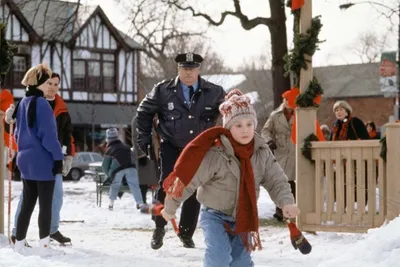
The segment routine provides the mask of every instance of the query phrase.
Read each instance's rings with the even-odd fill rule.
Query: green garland
[[[314,141],[319,141],[318,137],[314,134],[310,134],[309,136],[304,139],[304,143],[302,148],[301,150],[304,157],[305,157],[312,162],[313,162],[312,158],[312,154],[311,149],[312,145],[311,142]]]
[[[307,34],[303,34],[299,33],[298,29],[297,14],[299,12],[294,12],[295,18],[295,23],[294,44],[294,48],[290,50],[290,53],[285,55],[284,60],[286,61],[285,66],[285,77],[289,76],[291,72],[295,74],[296,78],[296,87],[299,87],[299,82],[300,72],[302,68],[307,70],[307,63],[311,61],[304,58],[307,53],[311,58],[319,48],[319,44],[323,42],[318,39],[318,36],[322,27],[320,16],[318,16],[312,19],[311,28],[307,30]]]
[[[287,78],[292,72],[294,80],[294,87],[300,88],[300,77],[301,69],[307,70],[308,66],[307,63],[312,62],[306,58],[306,55],[312,57],[319,48],[319,44],[325,42],[318,39],[318,37],[322,27],[320,16],[312,18],[311,26],[305,34],[300,32],[300,19],[301,9],[293,10],[291,11],[294,16],[294,23],[293,27],[294,35],[293,39],[294,47],[289,53],[285,55],[284,60],[286,61],[285,66],[285,75]],[[296,99],[296,106],[303,108],[310,107],[317,107],[320,106],[313,101],[318,96],[323,94],[323,90],[316,77],[313,77],[304,93],[299,94]],[[305,137],[303,146],[301,150],[303,155],[308,159],[313,162],[311,152],[311,141],[319,141],[318,137],[314,134],[310,134],[306,139]],[[287,0],[287,7],[291,7],[291,0]]]
[[[1,23],[0,24],[0,73],[1,75],[5,75],[7,74],[12,63],[13,53],[14,46],[9,43],[6,39],[6,36],[7,24]]]
[[[387,149],[386,136],[384,136],[384,137],[380,139],[381,147],[380,156],[386,163],[387,156],[386,158],[387,154]]]
[[[310,107],[318,107],[319,105],[314,102],[314,100],[318,95],[322,95],[324,91],[323,90],[319,82],[316,77],[313,77],[313,79],[309,84],[308,88],[306,89],[304,93],[298,95],[296,99],[296,105],[303,108]]]

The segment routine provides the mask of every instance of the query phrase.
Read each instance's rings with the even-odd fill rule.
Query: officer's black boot
[[[163,245],[163,239],[165,235],[165,229],[163,228],[156,228],[153,233],[153,234],[151,242],[151,248],[155,250],[156,250],[162,247]]]
[[[181,235],[179,236],[182,242],[184,247],[187,248],[195,248],[195,244],[192,238],[187,236]]]

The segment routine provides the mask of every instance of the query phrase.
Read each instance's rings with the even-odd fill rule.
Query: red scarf
[[[370,139],[375,139],[377,136],[377,134],[375,130],[370,130],[372,131],[368,132]]]
[[[347,121],[342,120],[342,125],[340,131],[338,135],[337,134],[339,127],[339,126],[336,122],[334,125],[332,129],[332,141],[343,141],[348,140],[348,130],[351,122],[351,118],[349,115],[348,117],[344,119]]]
[[[254,151],[254,139],[248,145],[241,145],[234,140],[229,130],[221,127],[214,127],[205,131],[198,136],[187,145],[178,159],[174,167],[174,171],[167,177],[163,183],[163,187],[167,195],[178,198],[182,196],[182,191],[190,182],[193,177],[196,173],[205,155],[211,147],[220,141],[220,136],[224,135],[228,138],[232,145],[236,156],[240,161],[241,171],[240,175],[239,198],[237,208],[236,226],[234,232],[226,225],[227,230],[235,234],[239,234],[245,246],[248,251],[262,248],[258,230],[259,224],[254,176],[253,169],[250,159]]]

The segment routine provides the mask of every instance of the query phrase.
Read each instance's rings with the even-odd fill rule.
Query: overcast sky
[[[314,55],[313,62],[315,66],[360,63],[359,57],[351,50],[358,45],[357,40],[360,33],[373,31],[379,35],[386,33],[391,24],[388,18],[384,16],[374,7],[368,4],[359,4],[345,11],[339,9],[340,4],[351,2],[347,0],[313,0],[313,15],[322,15],[323,28],[320,37],[327,41],[321,45],[321,50]],[[259,26],[250,31],[244,31],[236,18],[229,17],[221,27],[214,27],[210,30],[209,35],[215,43],[215,50],[223,56],[227,65],[235,68],[241,65],[246,59],[257,58],[258,55],[269,51],[269,32],[267,26]],[[116,8],[114,0],[84,0],[90,3],[100,5],[110,19],[119,29],[126,31],[130,28],[120,8]],[[251,18],[258,16],[269,17],[269,5],[267,0],[241,0],[243,12]],[[233,10],[232,0],[213,0],[211,5],[205,0],[201,0],[201,4],[206,3],[203,10],[213,15],[214,19],[219,19],[218,14],[227,9]],[[397,50],[397,42],[398,34],[397,30],[398,18],[393,16],[394,30],[388,37],[386,50]],[[292,16],[287,8],[288,18],[287,22],[289,49],[292,45]],[[395,7],[398,0],[375,0],[390,7]],[[355,3],[366,1],[354,0]]]

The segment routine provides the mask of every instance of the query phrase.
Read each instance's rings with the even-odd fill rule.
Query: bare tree
[[[160,61],[156,59],[149,57],[145,51],[142,58],[143,72],[145,76],[157,77],[161,79],[170,78],[177,74],[177,67],[174,59],[177,54],[188,52],[192,52],[200,54],[204,59],[201,68],[203,74],[216,74],[232,72],[232,69],[226,67],[224,60],[212,47],[212,43],[207,43],[206,37],[201,36],[195,37],[182,37],[171,40],[167,48],[169,52],[161,57],[164,59]]]
[[[373,31],[366,32],[360,33],[353,45],[349,47],[360,59],[362,63],[371,63],[379,61],[382,52],[387,46],[387,41],[389,32],[384,35],[379,36]]]
[[[149,74],[155,76],[171,77],[176,75],[176,65],[174,61],[176,54],[188,51],[200,53],[212,59],[216,54],[208,48],[206,44],[208,41],[205,35],[208,27],[187,27],[191,22],[184,15],[182,11],[173,8],[164,2],[157,0],[147,0],[131,1],[115,0],[120,4],[124,5],[128,15],[128,18],[131,24],[131,31],[136,41],[144,47],[144,55],[145,71]],[[208,66],[217,64],[219,68],[223,65],[221,59],[218,64],[215,60],[208,62]]]
[[[271,68],[271,58],[269,54],[264,54],[260,55],[255,55],[248,58],[244,59],[242,65],[238,68],[238,72],[261,71],[259,70],[270,70]]]
[[[242,8],[239,0],[232,0],[234,7],[234,11],[225,11],[221,13],[219,20],[215,20],[208,14],[196,11],[194,7],[189,4],[187,0],[163,0],[161,1],[166,2],[178,9],[184,11],[189,11],[195,17],[201,17],[207,20],[210,25],[217,26],[221,26],[229,15],[239,19],[243,29],[250,30],[260,25],[267,26],[270,32],[271,40],[271,49],[272,57],[271,61],[272,83],[272,87],[274,91],[274,106],[278,107],[282,100],[280,95],[290,87],[290,82],[289,78],[285,77],[284,62],[283,58],[287,51],[287,42],[286,27],[285,0],[269,0],[271,17],[258,17],[251,19],[242,12]]]
[[[80,0],[74,2],[51,0],[13,0],[29,22],[41,36],[48,40],[60,40],[61,37],[69,38],[75,31],[79,29],[83,22],[81,20],[82,17],[87,17],[92,10],[87,6],[83,6]]]

